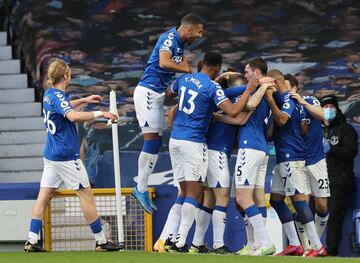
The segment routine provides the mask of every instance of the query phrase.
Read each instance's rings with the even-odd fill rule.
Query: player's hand
[[[102,97],[98,95],[91,95],[85,98],[86,103],[100,103],[102,99]]]
[[[118,120],[118,116],[117,116],[110,112],[103,112],[103,117],[108,119],[111,120],[112,123],[116,123]]]
[[[305,105],[306,103],[306,102],[302,97],[301,95],[294,91],[290,91],[289,94],[292,98],[296,99],[298,102],[299,103],[302,105]]]
[[[274,88],[276,91],[275,83],[273,82],[267,82],[262,84],[261,83],[261,88],[267,88],[265,89]]]
[[[270,88],[268,89],[267,89],[264,96],[267,101],[272,100],[273,98],[273,94],[276,90],[277,89]]]
[[[270,77],[264,77],[262,78],[261,78],[258,80],[260,84],[261,85],[265,83],[272,83],[270,82],[274,83],[275,81],[276,80]]]

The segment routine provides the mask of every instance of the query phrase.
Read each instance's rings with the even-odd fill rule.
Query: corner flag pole
[[[113,152],[114,167],[115,181],[116,204],[117,223],[118,229],[118,241],[120,245],[124,245],[124,238],[122,210],[122,204],[121,187],[120,164],[119,152],[118,131],[118,123],[112,123],[112,130]],[[110,112],[118,116],[116,98],[116,92],[112,89],[110,92]]]

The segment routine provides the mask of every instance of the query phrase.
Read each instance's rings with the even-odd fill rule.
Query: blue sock
[[[199,205],[199,203],[197,199],[190,197],[186,197],[184,201],[185,202],[189,203],[196,207],[196,209]]]
[[[267,218],[267,211],[266,207],[259,207],[259,209],[261,213],[263,218]]]
[[[221,206],[215,206],[214,209],[215,210],[221,211],[222,212],[227,213],[227,207]]]
[[[102,226],[100,220],[100,218],[96,219],[93,223],[90,224],[91,229],[94,234],[99,233],[102,231]]]
[[[279,218],[283,225],[284,224],[288,222],[293,221],[293,216],[288,207],[285,203],[284,201],[274,201],[270,200],[270,203],[277,213]]]
[[[30,228],[30,232],[32,232],[36,234],[40,234],[39,233],[42,227],[42,220],[36,219],[31,219]]]
[[[156,154],[158,153],[160,148],[162,144],[162,139],[160,138],[161,139],[145,140],[144,143],[142,150],[142,151],[151,154]]]
[[[178,196],[175,202],[175,204],[179,204],[182,205],[185,199],[185,197],[182,197]]]
[[[293,202],[293,204],[297,212],[297,219],[304,225],[314,220],[314,216],[311,210],[306,201],[295,201],[297,202]]]
[[[254,204],[249,207],[245,209],[244,210],[245,213],[249,218],[257,215],[260,214],[260,211],[258,207]]]
[[[327,217],[329,214],[329,212],[327,211],[322,213],[320,212],[316,212],[317,215],[322,218]]]
[[[198,209],[200,209],[210,214],[212,214],[214,209],[203,206],[204,205],[200,204],[198,205]]]

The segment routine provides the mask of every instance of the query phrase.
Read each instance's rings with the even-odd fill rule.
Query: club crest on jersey
[[[283,104],[283,108],[285,109],[289,109],[290,107],[290,103],[286,102]]]
[[[173,56],[172,59],[175,63],[179,64],[182,60],[182,56]]]
[[[337,136],[332,136],[329,142],[330,142],[331,145],[337,145],[339,142],[339,137]]]

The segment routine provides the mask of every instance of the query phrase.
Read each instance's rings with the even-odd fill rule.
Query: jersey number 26
[[[43,117],[44,115],[43,121],[45,125],[47,133],[48,132],[50,132],[50,134],[54,135],[56,132],[56,127],[55,123],[51,120],[49,118],[51,113],[49,110],[46,114],[45,109],[43,109]]]

